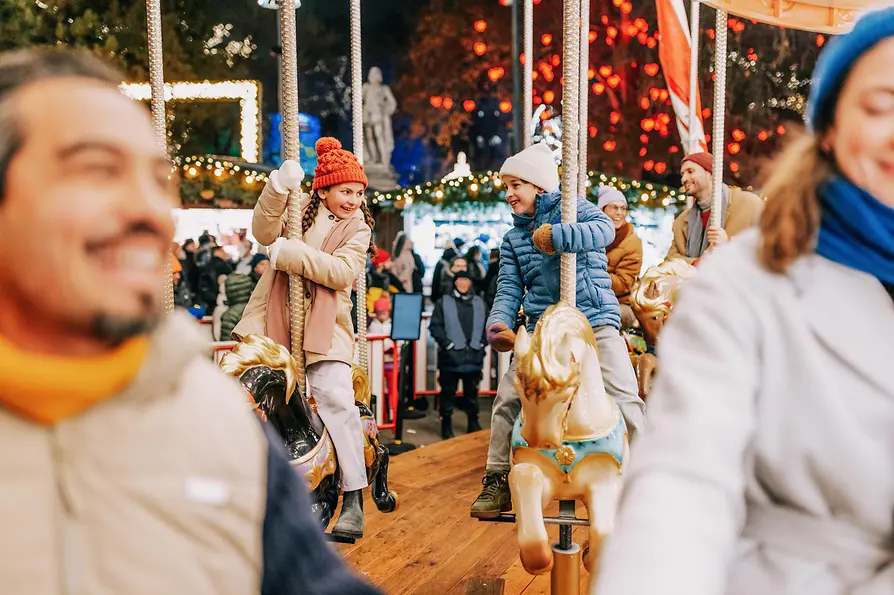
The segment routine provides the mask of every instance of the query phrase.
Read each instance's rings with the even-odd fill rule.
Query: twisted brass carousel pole
[[[298,89],[296,12],[295,0],[280,0],[280,4],[283,81],[282,88],[283,130],[285,153],[284,158],[300,162]],[[302,276],[290,275],[289,280],[290,325],[291,335],[291,350],[297,364],[299,374],[298,383],[302,390],[305,388],[305,357],[303,347],[305,304],[305,296]],[[289,239],[302,239],[303,233],[301,225],[300,191],[291,191],[289,195],[287,212],[288,216],[287,233]]]
[[[147,0],[146,4],[147,16],[147,36],[149,55],[149,65],[151,96],[151,109],[152,119],[155,130],[157,143],[167,152],[167,143],[164,72],[162,40],[161,11],[160,0]],[[173,254],[165,260],[165,285],[164,296],[165,310],[168,314],[174,310],[174,299],[172,266]]]
[[[562,120],[563,124],[562,171],[562,201],[561,205],[562,223],[573,223],[577,221],[578,169],[578,150],[580,121],[579,117],[580,67],[581,0],[564,0],[563,33],[563,71]],[[576,306],[576,255],[572,253],[562,253],[560,269],[561,291],[561,299],[572,306]]]
[[[563,224],[576,223],[578,192],[578,186],[579,150],[586,147],[585,141],[581,135],[581,121],[586,125],[585,103],[581,103],[581,89],[587,76],[586,66],[581,67],[581,62],[588,60],[582,56],[583,5],[588,4],[588,0],[564,0],[563,29],[563,74],[562,119],[563,123],[561,220]],[[575,501],[561,501],[559,507],[559,517],[568,521],[560,524],[559,543],[553,545],[554,566],[551,572],[551,595],[580,595],[580,585],[581,547],[573,542],[572,532],[575,509]],[[576,254],[563,252],[561,256],[560,273],[560,285],[561,300],[574,307],[576,303]],[[586,35],[583,40],[584,45],[588,42]]]
[[[714,73],[715,77],[713,111],[712,147],[713,151],[712,176],[712,209],[710,217],[712,226],[721,227],[723,223],[721,217],[724,162],[725,116],[726,70],[727,57],[728,17],[727,11],[717,10],[715,29],[716,33]]]

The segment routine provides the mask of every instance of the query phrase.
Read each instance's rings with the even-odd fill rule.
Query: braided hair
[[[311,195],[309,204],[305,210],[302,220],[302,229],[303,233],[307,233],[312,226],[318,214],[320,206],[323,200],[318,190],[314,190]],[[365,222],[372,232],[375,228],[375,221],[365,201],[362,201],[360,208],[363,214]],[[371,234],[368,250],[368,255],[375,256],[377,250]]]

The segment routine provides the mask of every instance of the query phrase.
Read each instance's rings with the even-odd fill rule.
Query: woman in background
[[[825,48],[814,73],[808,109],[810,132],[783,153],[765,190],[769,198],[758,229],[745,232],[703,259],[697,274],[685,284],[658,347],[663,367],[650,398],[650,429],[634,445],[615,532],[608,541],[593,592],[602,595],[881,595],[894,593],[894,287],[894,7],[866,14],[849,34],[833,39]]]

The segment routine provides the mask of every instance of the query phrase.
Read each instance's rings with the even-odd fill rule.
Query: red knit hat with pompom
[[[353,153],[343,149],[340,141],[331,137],[322,137],[316,143],[316,152],[318,156],[318,164],[314,171],[313,190],[331,187],[338,184],[349,183],[360,183],[367,187],[368,180],[363,167]]]

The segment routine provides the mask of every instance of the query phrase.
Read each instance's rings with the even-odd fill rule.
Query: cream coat
[[[308,281],[336,290],[339,305],[331,349],[328,354],[306,353],[306,366],[321,361],[340,361],[350,365],[354,360],[354,342],[351,293],[353,282],[364,268],[372,231],[363,219],[363,213],[358,209],[354,215],[362,220],[357,233],[342,247],[329,255],[320,250],[324,240],[336,222],[336,217],[321,203],[314,225],[304,235],[303,241],[290,241],[282,246],[277,261],[278,267],[292,274],[303,275],[305,280],[306,320],[313,306]],[[288,196],[276,192],[268,182],[258,201],[253,214],[252,231],[257,241],[267,247],[281,236],[285,223],[283,217]],[[250,334],[265,334],[265,320],[266,306],[273,283],[273,268],[268,267],[254,291],[241,320],[232,333],[237,340]]]
[[[649,400],[650,431],[635,442],[616,530],[607,544],[594,594],[609,595],[887,595],[894,593],[894,559],[891,552],[894,523],[894,304],[877,279],[814,255],[799,259],[786,275],[771,274],[757,264],[758,233],[752,229],[703,260],[696,276],[684,286],[659,346],[662,369]]]
[[[241,595],[261,592],[262,532],[266,493],[267,441],[238,384],[218,371],[203,352],[207,345],[193,323],[176,313],[155,333],[148,359],[133,384],[121,394],[51,428],[36,425],[0,409],[0,579],[2,595],[156,595],[160,594]]]

